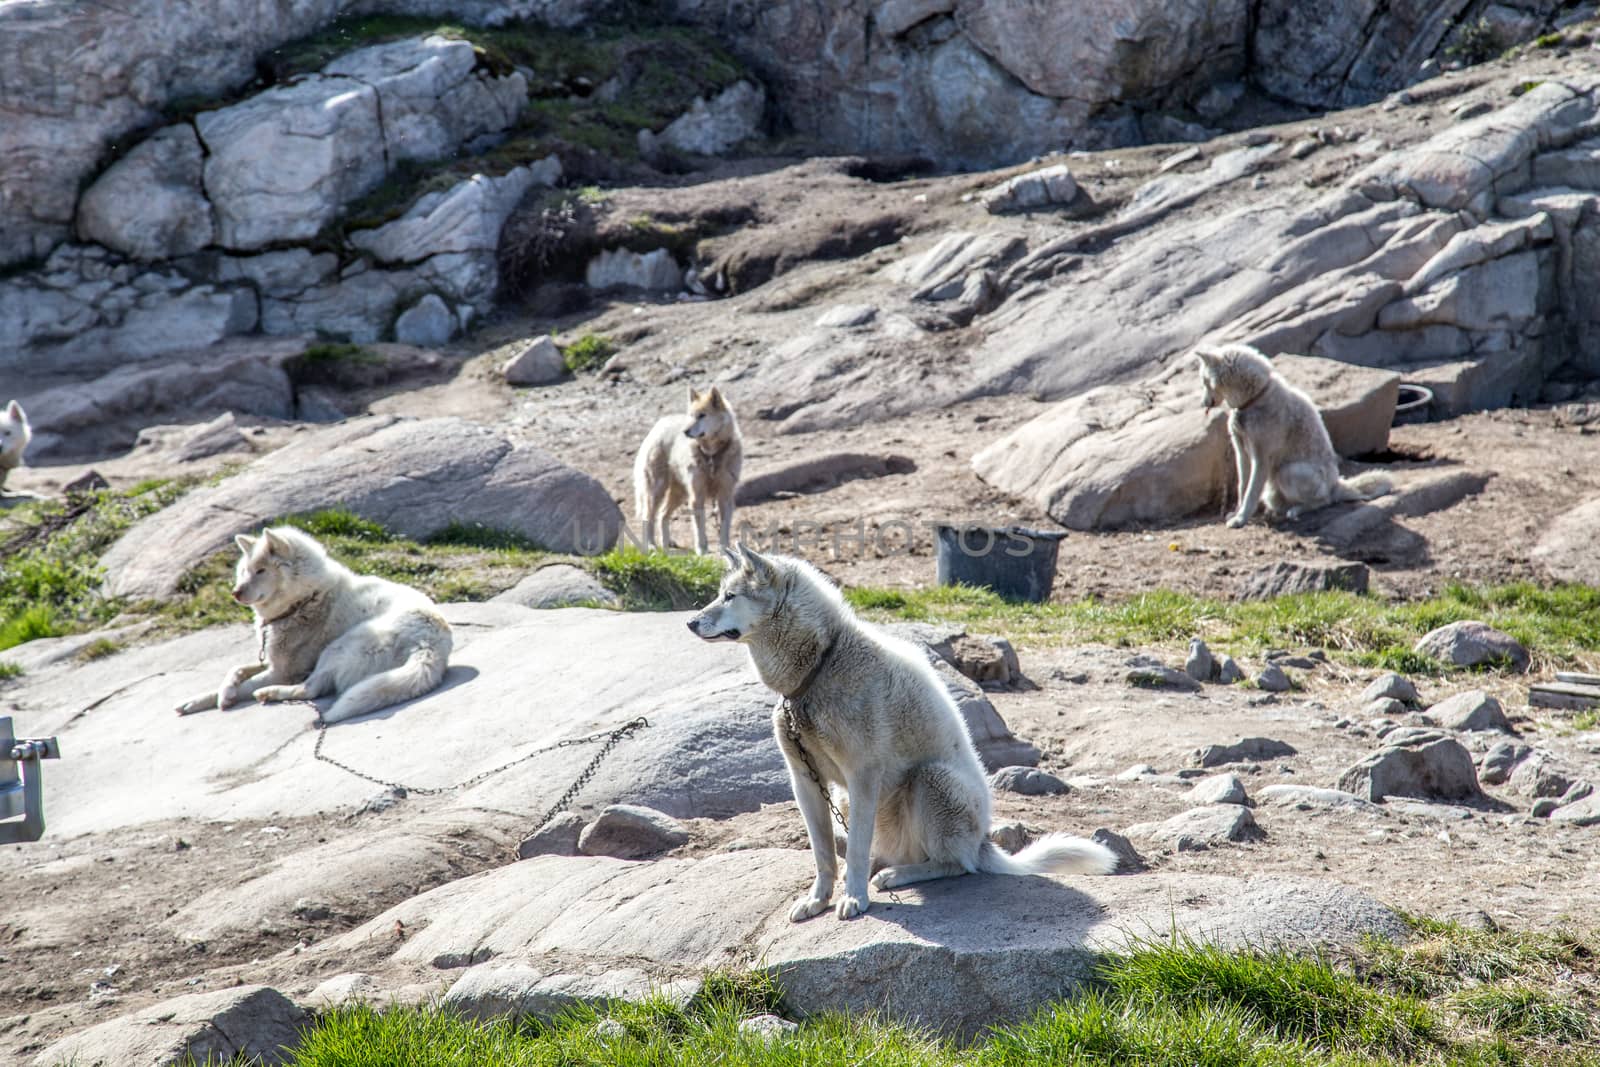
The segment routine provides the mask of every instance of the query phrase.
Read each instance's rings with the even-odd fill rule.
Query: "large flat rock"
[[[912,1023],[963,1036],[1024,1016],[1088,979],[1097,953],[1125,947],[1135,938],[1168,938],[1175,932],[1231,946],[1341,947],[1369,934],[1401,938],[1405,927],[1392,911],[1353,889],[1322,881],[1169,875],[1062,880],[973,875],[897,890],[898,902],[877,894],[867,916],[843,922],[826,913],[801,925],[787,921],[787,908],[808,885],[814,869],[806,851],[766,849],[643,863],[588,857],[541,857],[463,879],[414,898],[314,950],[401,983],[474,964],[523,965],[548,974],[581,960],[590,970],[644,968],[663,982],[710,968],[767,967],[781,976],[787,1005],[802,1013],[881,1010]],[[409,933],[403,941],[393,937],[397,919]]]
[[[254,531],[282,516],[328,508],[345,508],[407,537],[423,539],[457,522],[513,531],[552,551],[594,553],[614,545],[622,521],[619,509],[599,482],[536,447],[515,444],[485,427],[457,418],[417,420],[373,415],[317,431],[257,461],[217,485],[198,490],[133,526],[104,556],[105,591],[109,596],[160,597],[175,593],[183,576],[215,553],[228,547],[236,534]]]
[[[1543,532],[1530,556],[1556,580],[1600,586],[1600,546],[1596,545],[1595,532],[1600,529],[1600,496],[1586,501],[1556,517]]]
[[[592,609],[538,611],[507,604],[455,604],[442,607],[455,633],[455,650],[442,688],[409,703],[328,728],[324,754],[406,787],[449,786],[558,741],[606,731],[643,715],[652,725],[619,743],[578,796],[575,806],[589,808],[618,803],[645,805],[678,817],[724,817],[790,798],[789,780],[770,730],[773,696],[758,680],[742,648],[696,641],[684,628],[689,613],[631,614]],[[248,705],[183,717],[172,713],[176,702],[215,685],[230,667],[256,659],[256,647],[247,626],[214,629],[128,650],[88,663],[64,663],[24,676],[6,690],[19,729],[31,736],[59,735],[64,757],[44,779],[52,834],[95,832],[177,818],[219,819],[284,818],[352,809],[379,791],[379,787],[313,758],[315,716],[308,704]],[[456,807],[540,815],[570,784],[598,747],[588,743],[546,752],[453,795]],[[1020,745],[974,685],[961,702],[980,744],[1007,758]]]

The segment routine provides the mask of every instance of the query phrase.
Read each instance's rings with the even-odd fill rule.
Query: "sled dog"
[[[25,412],[17,400],[12,399],[0,415],[0,491],[4,490],[4,484],[11,471],[22,464],[24,455],[31,438],[31,428]]]
[[[647,551],[658,543],[662,548],[672,548],[669,523],[673,511],[686,500],[692,509],[697,554],[707,553],[706,513],[708,502],[716,502],[720,529],[720,545],[725,551],[730,545],[735,496],[742,462],[742,440],[735,416],[718,386],[703,392],[689,387],[687,414],[666,416],[658,421],[644,440],[635,459],[634,473],[636,515]]]
[[[818,915],[832,902],[837,869],[834,823],[829,810],[831,790],[841,788],[848,802],[844,889],[833,908],[841,920],[868,910],[869,877],[875,860],[881,865],[869,885],[880,891],[934,879],[976,872],[1013,875],[1110,873],[1116,865],[1116,855],[1098,842],[1052,833],[1012,856],[989,841],[992,800],[989,785],[965,724],[950,695],[920,650],[859,620],[827,578],[803,560],[763,555],[742,546],[729,554],[719,598],[694,617],[688,628],[703,640],[743,642],[764,683],[783,697],[773,715],[774,729],[807,830],[817,870],[814,885],[789,910],[792,922]]]
[[[1379,472],[1369,472],[1348,480],[1340,479],[1337,457],[1323,421],[1311,399],[1274,372],[1271,362],[1258,351],[1244,344],[1196,349],[1202,379],[1204,405],[1208,411],[1219,402],[1230,407],[1228,426],[1237,465],[1239,507],[1227,520],[1228,527],[1243,527],[1262,504],[1270,514],[1292,520],[1331,503],[1374,499],[1390,491],[1390,480]]]
[[[202,694],[177,707],[179,715],[226,706],[252,695],[257,701],[310,700],[337,693],[337,700],[322,717],[328,724],[354,717],[427,693],[441,683],[452,646],[451,630],[428,597],[415,589],[377,577],[357,575],[335,560],[311,536],[291,527],[272,527],[255,539],[242,534],[234,539],[241,552],[233,593],[234,599],[252,609],[263,661],[232,669],[216,691]]]

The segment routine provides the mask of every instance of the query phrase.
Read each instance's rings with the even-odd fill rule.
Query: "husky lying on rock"
[[[442,681],[452,646],[451,629],[426,594],[378,577],[357,575],[330,557],[311,536],[290,527],[273,527],[254,539],[241,534],[235,539],[240,551],[233,597],[253,609],[263,660],[230,670],[217,690],[199,695],[176,708],[180,715],[228,705],[252,696],[259,702],[314,699],[337,692],[338,699],[322,717],[328,724],[361,715],[428,693]]]
[[[781,556],[765,557],[741,546],[729,559],[719,598],[688,623],[692,632],[707,641],[729,640],[743,643],[764,682],[784,697],[774,713],[774,728],[806,826],[817,869],[815,884],[790,910],[791,921],[808,919],[830,906],[837,870],[834,823],[829,810],[831,787],[840,786],[848,796],[849,818],[845,852],[845,888],[834,909],[840,919],[867,911],[869,876],[874,861],[882,862],[869,884],[881,891],[928,880],[976,872],[1013,875],[1110,873],[1118,862],[1110,850],[1095,842],[1062,834],[1049,834],[1016,854],[1007,854],[988,839],[993,797],[963,719],[942,683],[919,649],[858,620],[832,583],[806,562]]]

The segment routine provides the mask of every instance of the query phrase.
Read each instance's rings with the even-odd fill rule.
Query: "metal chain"
[[[438,787],[424,787],[408,786],[367,773],[325,754],[323,748],[327,733],[327,724],[319,715],[316,726],[318,734],[313,752],[314,758],[364,780],[404,794],[412,793],[429,796],[465,789],[530,760],[536,756],[563,748],[601,741],[605,743],[557,803],[538,825],[542,825],[572,800],[593,775],[604,758],[619,742],[637,730],[651,726],[647,718],[640,717],[609,731],[563,740],[532,751],[456,784]]]
[[[803,744],[790,698],[785,696],[781,705],[785,716],[785,726],[787,735],[796,748],[811,778],[817,785],[828,807],[848,835],[849,829],[848,822],[834,801],[830,788],[823,782],[813,761]]]

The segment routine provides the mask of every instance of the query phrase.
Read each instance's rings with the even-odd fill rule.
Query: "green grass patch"
[[[476,523],[453,521],[448,526],[429,537],[426,542],[431,545],[447,545],[531,552],[545,552],[544,548],[525,536],[516,532]]]
[[[1470,985],[1515,980],[1547,983],[1556,975],[1579,971],[1600,976],[1600,938],[1568,932],[1540,933],[1469,929],[1454,922],[1411,917],[1412,936],[1405,942],[1374,941],[1363,947],[1356,969],[1368,981],[1410,996],[1437,997]]]
[[[1570,721],[1570,727],[1577,732],[1584,732],[1600,728],[1600,709],[1589,709],[1575,714]]]
[[[1556,998],[1545,990],[1522,984],[1511,984],[1502,986],[1480,986],[1463,990],[1451,995],[1447,1003],[1463,1018],[1504,1036],[1575,1042],[1590,1038],[1596,1026],[1591,1011]]]
[[[324,1014],[289,1054],[290,1067],[456,1067],[528,1064],[567,1067],[801,1067],[812,1064],[887,1067],[1345,1067],[1514,1067],[1538,1067],[1597,1062],[1591,1003],[1518,985],[1480,986],[1465,978],[1428,1001],[1386,988],[1381,978],[1332,960],[1274,952],[1224,951],[1177,938],[1106,957],[1084,987],[1021,1022],[1001,1026],[966,1044],[876,1016],[815,1015],[795,1031],[768,1039],[741,1030],[741,1021],[766,1012],[786,1014],[780,989],[768,975],[713,974],[686,1006],[658,997],[642,1003],[574,1007],[548,1022],[472,1021],[444,1008],[340,1007]]]
[[[1068,603],[1034,604],[1007,602],[989,590],[959,586],[911,589],[851,588],[844,595],[860,612],[881,620],[943,621],[984,628],[1024,641],[1058,640],[1103,643],[1126,647],[1176,643],[1198,634],[1219,645],[1254,651],[1287,647],[1322,647],[1358,665],[1425,674],[1442,674],[1447,666],[1411,650],[1418,637],[1449,622],[1480,619],[1509,633],[1529,649],[1538,665],[1582,663],[1600,650],[1600,589],[1579,585],[1540,587],[1527,582],[1487,587],[1450,585],[1439,596],[1412,602],[1391,603],[1338,590],[1239,603],[1159,589],[1119,602],[1089,599]]]
[[[88,662],[107,657],[121,651],[123,646],[117,641],[107,638],[98,638],[77,652],[76,657],[79,661]]]
[[[127,492],[103,491],[75,496],[70,501],[48,501],[11,512],[0,535],[0,650],[38,638],[82,632],[102,624],[120,612],[120,602],[100,596],[98,590],[103,575],[98,558],[133,522],[167,505],[188,489],[188,483],[167,481],[142,484]]]
[[[11,680],[22,676],[25,672],[21,666],[12,663],[0,662],[0,681]]]
[[[297,528],[319,539],[343,539],[374,543],[386,543],[396,539],[380,524],[363,518],[345,509],[325,509],[317,512],[288,516],[281,520],[283,524]]]
[[[666,553],[658,551],[646,553],[628,545],[588,559],[583,562],[608,589],[622,597],[629,610],[686,610],[700,607],[712,600],[719,592],[723,567],[718,557]]]
[[[563,349],[563,360],[568,371],[575,374],[580,372],[599,368],[618,350],[616,345],[610,338],[599,334],[590,333],[584,335]]]
[[[321,342],[308,346],[299,358],[310,364],[345,363],[380,364],[385,361],[379,354],[361,345],[338,342]]]

